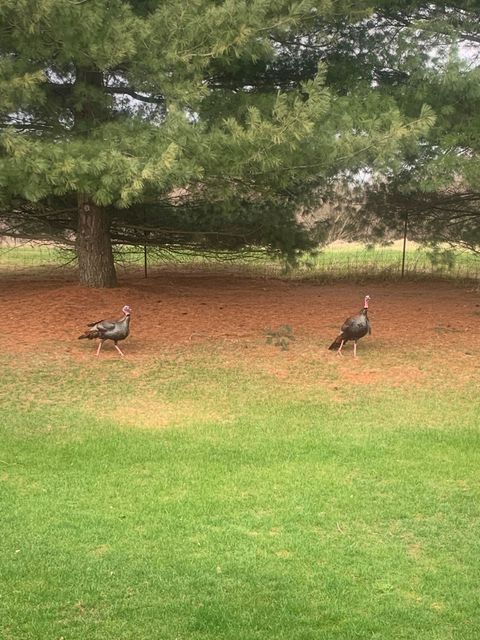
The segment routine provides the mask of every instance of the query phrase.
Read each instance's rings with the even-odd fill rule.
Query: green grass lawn
[[[449,392],[435,387],[351,387],[335,398],[321,385],[309,389],[257,372],[199,348],[187,354],[180,350],[143,366],[117,359],[80,363],[73,360],[46,361],[39,356],[19,358],[15,365],[4,355],[0,359],[3,399],[0,437],[1,543],[0,550],[0,635],[1,639],[182,640],[452,639],[473,640],[480,638],[480,520],[480,415],[473,386]]]

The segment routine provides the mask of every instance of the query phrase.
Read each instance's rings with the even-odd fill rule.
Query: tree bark
[[[88,194],[78,192],[78,224],[76,240],[76,249],[78,260],[80,283],[91,287],[102,288],[116,287],[117,282],[112,249],[110,231],[110,221],[108,212],[104,207],[98,206]],[[96,93],[104,91],[104,83],[103,74],[98,70],[81,68],[77,68],[75,84],[87,92],[84,98],[77,106],[75,113],[75,130],[78,136],[89,135],[95,127],[109,119],[109,113]]]
[[[116,286],[117,282],[110,235],[110,222],[108,213],[105,208],[97,205],[85,194],[78,194],[78,227],[76,241],[76,247],[79,269],[79,277],[80,283],[90,287],[103,288],[111,288]]]

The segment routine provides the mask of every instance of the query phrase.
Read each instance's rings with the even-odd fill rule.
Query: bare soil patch
[[[164,272],[148,279],[126,278],[117,289],[93,290],[67,280],[39,279],[30,281],[4,278],[0,284],[0,301],[2,312],[1,351],[12,355],[33,352],[49,358],[68,357],[79,361],[95,358],[93,342],[76,340],[88,322],[119,315],[124,304],[132,306],[131,335],[122,347],[128,358],[139,363],[158,358],[173,348],[191,349],[202,345],[221,345],[239,361],[282,379],[295,375],[308,383],[312,370],[322,365],[324,376],[335,369],[332,384],[338,377],[348,383],[371,384],[385,380],[392,384],[421,383],[424,376],[437,374],[447,381],[467,381],[478,374],[480,295],[474,288],[441,282],[345,284],[327,284],[234,276],[230,274]],[[341,359],[327,349],[345,318],[360,309],[366,292],[371,296],[370,315],[374,335],[360,340],[356,362],[349,348]],[[265,344],[265,329],[291,324],[296,338],[287,351]],[[120,357],[108,343],[100,355],[101,360]]]

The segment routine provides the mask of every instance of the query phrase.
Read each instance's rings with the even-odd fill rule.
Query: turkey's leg
[[[341,352],[343,346],[345,341],[342,339],[340,346],[337,352],[337,355],[344,355]]]
[[[96,352],[96,356],[98,356],[103,345],[104,340],[101,340],[98,347]]]
[[[115,347],[122,357],[124,357],[124,354],[118,346],[116,342],[114,342],[114,345]]]
[[[354,344],[354,358],[358,357],[356,355],[357,344],[357,342],[355,339]]]

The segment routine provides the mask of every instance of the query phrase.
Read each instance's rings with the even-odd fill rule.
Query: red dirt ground
[[[371,295],[370,312],[373,334],[358,343],[359,362],[370,363],[363,380],[374,382],[384,377],[387,366],[391,375],[401,381],[421,376],[421,362],[429,360],[463,377],[478,374],[480,296],[477,289],[442,282],[345,284],[327,284],[244,277],[210,273],[162,272],[146,280],[138,277],[122,279],[120,287],[110,290],[92,290],[70,281],[49,279],[24,281],[6,277],[0,281],[0,301],[2,312],[1,351],[12,354],[35,351],[46,356],[66,356],[77,359],[94,358],[95,343],[77,339],[87,322],[119,315],[124,304],[132,306],[131,335],[122,347],[128,358],[137,361],[160,356],[171,347],[195,345],[215,341],[253,346],[244,357],[264,360],[264,369],[280,377],[287,377],[290,364],[304,357],[341,359],[326,350],[346,317],[360,309],[366,292]],[[265,343],[265,327],[275,328],[282,324],[291,324],[297,339],[285,353]],[[342,366],[344,380],[353,379],[351,349],[345,350]],[[102,350],[102,358],[120,357],[108,342]],[[415,366],[408,366],[410,356],[414,356]]]

